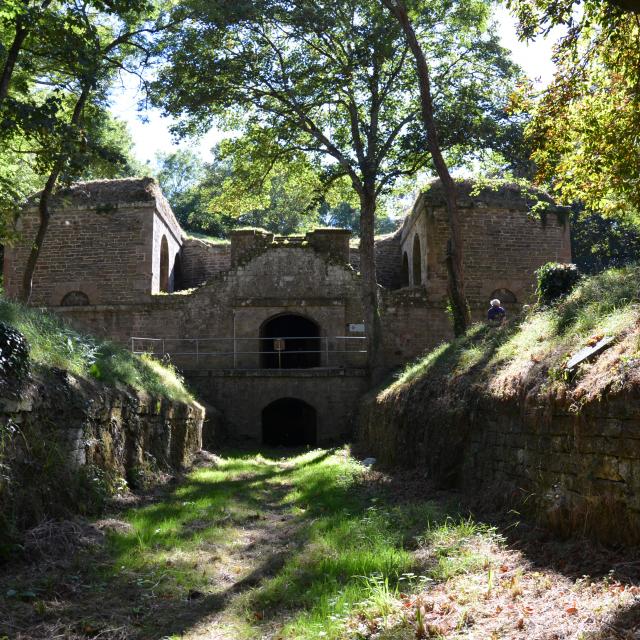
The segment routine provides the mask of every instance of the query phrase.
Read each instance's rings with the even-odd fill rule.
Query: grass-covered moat
[[[206,457],[183,479],[145,497],[120,504],[120,510],[95,523],[46,523],[27,537],[24,556],[3,567],[1,575],[0,635],[9,638],[234,638],[350,638],[626,638],[640,619],[636,605],[638,560],[625,552],[602,551],[583,541],[559,543],[517,522],[517,513],[510,520],[473,517],[454,495],[435,492],[417,472],[392,476],[365,467],[344,448],[295,454],[230,452]]]

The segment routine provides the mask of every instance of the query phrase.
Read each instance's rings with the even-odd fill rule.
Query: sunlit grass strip
[[[536,309],[505,327],[495,328],[482,323],[472,326],[465,336],[439,346],[420,359],[406,366],[393,383],[379,393],[379,398],[383,399],[404,387],[431,376],[436,377],[444,375],[451,380],[453,376],[476,372],[488,381],[497,371],[513,374],[526,369],[534,362],[556,358],[559,362],[550,362],[549,366],[560,366],[567,354],[584,346],[586,341],[594,335],[619,335],[633,327],[640,318],[640,267],[633,266],[619,269],[611,269],[595,276],[584,278],[574,292],[551,307]]]

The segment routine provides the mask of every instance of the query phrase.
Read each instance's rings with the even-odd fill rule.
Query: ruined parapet
[[[184,235],[157,182],[150,178],[128,178],[115,180],[99,180],[76,183],[57,193],[51,202],[51,218],[33,277],[32,305],[49,307],[132,303],[147,300],[155,293],[173,291],[176,283],[177,263]],[[6,295],[11,298],[18,297],[32,244],[38,232],[39,218],[36,193],[26,204],[17,223],[18,241],[6,250],[4,269]]]
[[[231,246],[231,268],[236,267],[247,262],[258,254],[266,250],[273,242],[274,238],[274,234],[261,229],[238,229],[230,232]]]
[[[202,239],[187,237],[183,243],[181,255],[182,261],[182,288],[190,288],[200,286],[217,274],[227,271],[231,268],[231,245],[227,242],[221,242],[215,243]]]
[[[278,236],[261,229],[239,229],[231,232],[231,267],[236,267],[246,263],[256,256],[270,248],[296,248],[308,246],[317,252],[345,264],[349,264],[349,243],[351,232],[345,229],[321,228],[309,232],[304,236]]]
[[[320,228],[312,231],[306,234],[306,238],[310,246],[320,253],[324,253],[334,259],[344,263],[349,263],[350,250],[349,243],[351,235],[351,231],[346,229],[332,228]]]
[[[556,205],[548,194],[532,186],[511,183],[495,184],[457,179],[456,185],[460,227],[463,247],[466,295],[475,318],[483,317],[490,299],[495,298],[512,305],[514,310],[520,305],[532,301],[535,286],[533,273],[548,261],[571,262],[571,250],[567,209]],[[441,183],[436,179],[418,197],[400,232],[402,269],[404,286],[425,286],[431,302],[446,301],[448,276],[446,267],[447,249],[450,233],[447,210]]]

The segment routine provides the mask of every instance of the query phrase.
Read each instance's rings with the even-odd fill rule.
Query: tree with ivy
[[[160,71],[155,100],[170,114],[182,119],[178,131],[184,134],[205,130],[214,122],[247,132],[264,141],[265,167],[304,154],[319,171],[324,185],[346,180],[355,193],[359,206],[363,300],[370,354],[374,367],[379,343],[379,323],[374,253],[375,220],[380,197],[389,191],[396,180],[429,166],[430,158],[419,121],[420,105],[409,48],[402,32],[377,0],[348,0],[340,3],[305,0],[266,0],[230,4],[222,1],[189,0],[178,9],[190,17],[162,43],[169,63]],[[425,26],[423,44],[439,62],[434,78],[443,132],[442,149],[464,149],[481,143],[479,130],[498,100],[495,87],[509,87],[515,70],[487,25],[489,3],[466,1],[454,4],[432,0],[422,2]]]

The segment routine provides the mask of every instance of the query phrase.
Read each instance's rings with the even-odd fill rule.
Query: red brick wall
[[[231,244],[214,244],[203,240],[192,238],[185,238],[182,249],[182,264],[183,288],[190,288],[199,286],[216,274],[224,271],[228,271],[231,267]]]
[[[151,243],[153,235],[154,207],[117,207],[101,211],[80,209],[62,209],[54,211],[34,275],[32,301],[33,305],[58,306],[66,293],[76,290],[86,293],[91,304],[135,302],[145,299],[151,293],[152,267]],[[22,241],[5,252],[5,291],[10,298],[18,296],[21,288],[22,278],[31,243],[37,230],[38,216],[36,210],[28,210],[22,215],[18,228]]]

